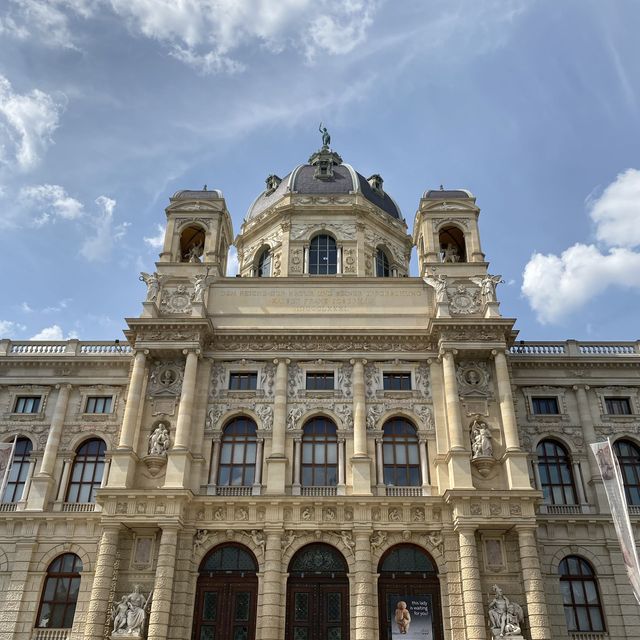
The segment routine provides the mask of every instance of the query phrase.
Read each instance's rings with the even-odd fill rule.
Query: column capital
[[[272,361],[275,365],[282,364],[288,365],[291,364],[291,360],[288,358],[276,358]]]
[[[572,390],[574,391],[583,390],[587,391],[591,389],[590,385],[586,384],[577,384],[572,386]]]
[[[57,384],[53,387],[57,390],[62,390],[69,391],[71,390],[73,385],[69,384]]]
[[[459,351],[457,349],[449,347],[443,347],[441,346],[439,350],[439,358],[441,358],[446,355],[450,355],[454,356],[458,355]]]
[[[476,531],[479,529],[479,525],[470,523],[460,523],[453,526],[456,533],[466,535],[475,535]]]
[[[353,367],[356,364],[362,364],[363,366],[367,364],[368,360],[364,358],[353,358],[349,360],[349,365],[350,363]]]
[[[504,349],[492,349],[491,351],[491,355],[495,358],[500,355],[505,356],[506,356],[508,350]]]
[[[140,355],[144,356],[148,356],[150,352],[149,349],[135,348],[135,346],[132,350],[134,354],[134,358]]]
[[[199,359],[201,355],[201,351],[200,349],[196,347],[197,348],[183,349],[182,351],[183,355],[187,356],[191,353],[195,354]]]

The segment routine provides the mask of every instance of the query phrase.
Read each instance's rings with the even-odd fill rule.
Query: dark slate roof
[[[348,164],[333,165],[333,177],[329,179],[322,179],[314,178],[316,167],[310,164],[300,165],[284,178],[275,190],[268,194],[264,192],[258,196],[249,209],[246,218],[248,220],[256,217],[289,192],[300,194],[319,195],[332,195],[359,192],[369,201],[396,219],[403,220],[398,206],[388,194],[376,192],[362,175],[358,173]]]
[[[211,190],[181,190],[176,192],[171,198],[175,200],[201,200],[220,199],[224,197],[221,191],[217,189]]]
[[[462,189],[454,190],[446,190],[441,189],[437,190],[428,190],[423,193],[423,198],[430,199],[440,199],[444,200],[455,199],[469,199],[474,197],[470,191]]]

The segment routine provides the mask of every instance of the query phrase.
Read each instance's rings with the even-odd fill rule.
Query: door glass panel
[[[333,628],[329,628],[327,631],[327,640],[342,640],[342,629],[339,627],[335,627]]]
[[[215,632],[214,627],[201,627],[200,640],[215,640]]]
[[[236,594],[235,611],[235,621],[246,621],[249,619],[249,615],[250,593],[246,592],[241,592]]]
[[[337,592],[327,593],[326,600],[326,608],[327,622],[332,623],[341,622],[341,593]]]
[[[234,631],[233,640],[248,640],[248,629],[245,627],[238,627],[234,629]]]
[[[293,640],[308,640],[309,636],[308,633],[308,629],[304,628],[297,627],[295,628],[294,629],[294,636]]]
[[[203,609],[203,619],[212,621],[216,619],[217,613],[217,593],[213,592],[205,592],[204,596]]]
[[[307,621],[309,618],[309,593],[304,593],[299,592],[294,594],[294,621]]]

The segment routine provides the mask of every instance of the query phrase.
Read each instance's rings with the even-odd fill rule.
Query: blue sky
[[[633,340],[640,337],[637,326],[640,283],[640,38],[640,3],[633,0],[415,0],[393,1],[269,0],[7,0],[0,10],[0,247],[4,289],[0,333],[12,339],[78,337],[85,339],[122,338],[123,317],[139,315],[144,289],[137,273],[151,270],[159,249],[154,245],[170,194],[181,188],[222,188],[238,233],[243,216],[271,172],[283,176],[319,146],[318,121],[328,123],[334,149],[365,176],[379,171],[411,227],[422,191],[439,186],[470,188],[481,208],[482,243],[493,273],[501,273],[507,283],[499,287],[502,314],[516,318],[521,339]]]

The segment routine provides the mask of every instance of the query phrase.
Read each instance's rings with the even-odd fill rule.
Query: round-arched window
[[[385,422],[383,429],[383,454],[384,484],[388,486],[419,486],[421,482],[419,447],[416,429],[407,419],[396,417]]]
[[[73,627],[73,623],[80,584],[80,573],[83,567],[80,558],[71,552],[57,557],[48,567],[40,602],[37,627],[41,628],[64,629]]]
[[[67,491],[66,502],[71,503],[95,503],[95,495],[102,482],[104,469],[106,446],[105,442],[97,437],[86,441],[77,449],[73,464],[69,483]]]
[[[614,443],[613,447],[619,463],[623,479],[624,487],[627,501],[629,505],[640,505],[640,448],[634,443],[628,440],[619,440]]]
[[[390,277],[390,268],[388,256],[382,248],[378,248],[376,254],[376,277]]]
[[[322,275],[333,274],[337,274],[337,247],[335,239],[328,235],[316,235],[311,241],[309,246],[308,261],[309,266],[308,269],[309,274]]]
[[[438,573],[435,564],[425,550],[413,545],[399,545],[393,547],[385,553],[379,564],[379,573],[384,574],[427,574],[434,575]]]
[[[271,253],[269,248],[265,248],[261,253],[259,257],[256,272],[257,277],[271,277],[271,266],[272,260]]]
[[[545,503],[553,505],[576,505],[576,491],[569,454],[561,444],[553,440],[543,440],[537,445],[538,464],[541,486]]]
[[[30,458],[32,450],[32,443],[30,439],[23,437],[19,437],[16,441],[13,457],[7,480],[6,487],[2,499],[2,503],[16,503],[22,498],[30,464]]]
[[[233,544],[227,544],[214,548],[201,562],[199,570],[200,574],[214,574],[227,573],[232,574],[255,573],[258,571],[257,564],[252,554],[245,548],[239,545]]]
[[[217,482],[218,486],[250,486],[254,483],[257,445],[256,434],[256,423],[250,418],[241,415],[228,423],[223,432],[221,443]]]
[[[558,570],[568,632],[604,632],[604,619],[596,575],[590,564],[584,559],[578,556],[567,556],[560,562]]]
[[[303,428],[302,447],[301,486],[336,486],[338,479],[338,468],[337,464],[338,448],[336,426],[332,421],[324,417],[317,417],[308,421]]]
[[[347,565],[345,560],[341,553],[336,549],[329,545],[321,543],[313,543],[304,547],[297,552],[291,561],[289,567],[289,571],[290,575],[300,574],[332,576],[336,574],[347,574]]]

